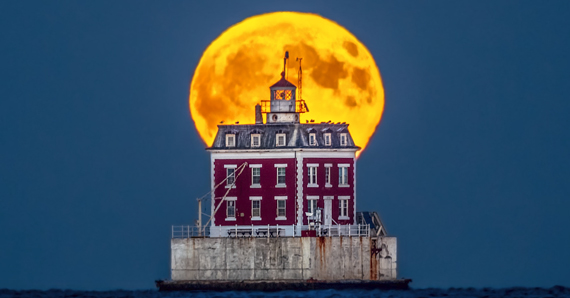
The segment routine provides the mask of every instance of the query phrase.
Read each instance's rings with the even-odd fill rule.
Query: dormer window
[[[286,135],[283,133],[279,133],[277,134],[276,135],[276,146],[281,147],[286,145]]]
[[[325,133],[323,134],[325,146],[331,146],[331,133]]]
[[[235,134],[226,134],[226,147],[235,147],[236,145],[235,138]]]
[[[347,133],[341,133],[340,136],[340,146],[347,146]]]
[[[309,145],[312,146],[317,146],[316,133],[310,133],[309,136]]]
[[[260,134],[251,134],[251,147],[260,147]]]

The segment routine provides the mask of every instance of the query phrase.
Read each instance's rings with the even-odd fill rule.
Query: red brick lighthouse
[[[269,88],[270,98],[255,107],[256,124],[228,124],[218,125],[218,131],[212,146],[207,149],[211,154],[211,185],[212,189],[210,237],[263,236],[296,237],[327,233],[346,234],[359,232],[350,227],[357,225],[356,206],[356,153],[360,148],[354,144],[346,123],[315,123],[311,120],[301,124],[300,114],[308,111],[305,102],[297,96],[297,87],[286,79],[283,71],[281,79]],[[266,114],[265,124],[262,114]]]

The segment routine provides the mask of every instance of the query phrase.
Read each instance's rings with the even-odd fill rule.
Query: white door
[[[324,225],[328,226],[332,224],[332,200],[329,199],[325,199],[324,202]]]

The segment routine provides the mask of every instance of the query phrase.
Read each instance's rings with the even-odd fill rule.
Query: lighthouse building
[[[356,151],[360,149],[354,143],[346,123],[339,123],[306,121],[301,123],[300,114],[309,111],[304,101],[296,98],[297,88],[282,75],[279,81],[270,87],[270,98],[255,107],[256,120],[254,124],[220,124],[213,145],[207,149],[211,155],[211,180],[212,188],[210,237],[260,236],[264,236],[268,233],[272,236],[311,236],[324,233],[348,234],[357,223],[356,210]],[[266,119],[264,124],[263,113]]]

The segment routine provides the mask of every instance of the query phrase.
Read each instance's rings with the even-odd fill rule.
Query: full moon
[[[356,145],[364,149],[380,121],[384,106],[384,91],[378,67],[368,49],[350,32],[335,22],[315,14],[292,12],[275,12],[248,18],[230,27],[209,45],[203,54],[196,69],[190,86],[189,101],[190,112],[200,136],[209,147],[212,143],[219,123],[232,124],[238,121],[242,124],[255,122],[254,106],[270,97],[269,87],[280,79],[285,51],[289,52],[287,79],[298,87],[298,73],[299,65],[296,58],[302,58],[302,97],[306,102],[310,112],[301,115],[301,123],[312,120],[316,123],[325,122],[346,122]]]

